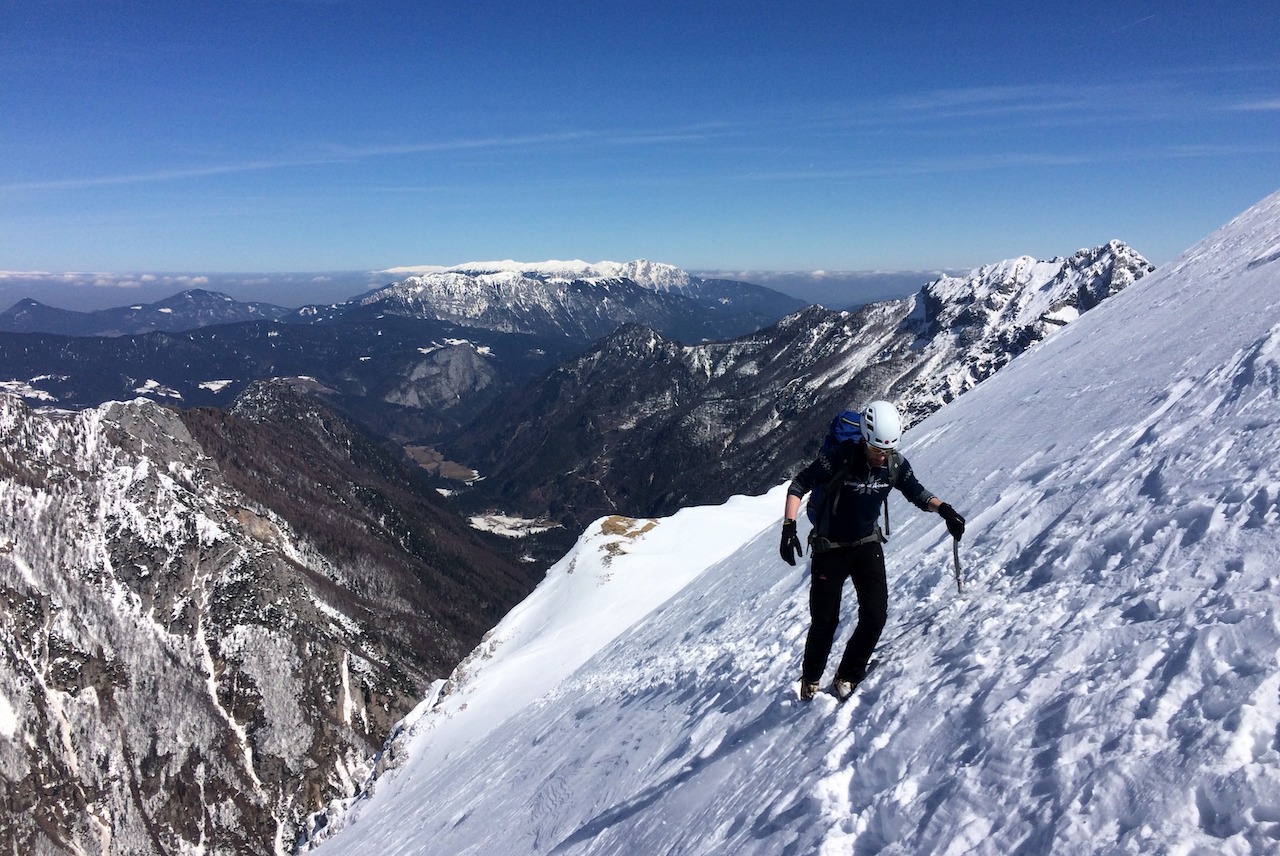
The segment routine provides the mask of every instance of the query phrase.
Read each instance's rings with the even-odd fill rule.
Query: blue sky
[[[358,271],[493,259],[654,259],[694,270],[885,270],[970,267],[1023,254],[1047,258],[1119,237],[1159,264],[1280,186],[1280,18],[1273,2],[1040,2],[647,2],[346,2],[342,0],[3,1],[0,26],[0,271]]]

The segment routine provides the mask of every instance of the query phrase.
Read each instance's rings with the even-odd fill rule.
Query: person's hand
[[[937,512],[944,518],[949,532],[956,541],[960,540],[965,530],[965,518],[958,513],[950,504],[943,503],[937,508]]]
[[[796,562],[796,555],[803,555],[800,541],[798,537],[796,524],[796,520],[784,520],[782,530],[780,549],[781,558],[790,565],[794,566]]]

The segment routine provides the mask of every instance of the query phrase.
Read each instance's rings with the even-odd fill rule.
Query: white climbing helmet
[[[875,400],[866,405],[862,414],[862,433],[869,446],[883,450],[895,450],[900,443],[902,432],[902,421],[896,408],[892,403],[882,400]]]

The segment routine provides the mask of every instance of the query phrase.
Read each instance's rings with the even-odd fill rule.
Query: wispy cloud
[[[1115,28],[1114,32],[1120,32],[1143,24],[1156,18],[1156,14],[1152,14]]]
[[[932,90],[901,97],[884,103],[885,113],[915,117],[989,116],[995,114],[1021,113],[1078,109],[1096,104],[1099,97],[1105,97],[1115,93],[1099,88],[1088,87],[1029,86],[987,86]]]
[[[17,282],[30,285],[51,284],[81,287],[134,289],[146,286],[156,286],[190,288],[202,287],[210,283],[209,276],[201,274],[120,274],[103,272],[0,271],[0,283]]]
[[[930,90],[854,105],[860,122],[870,125],[881,123],[887,127],[900,124],[950,123],[1008,118],[1012,120],[1029,119],[1039,123],[1073,124],[1077,122],[1126,120],[1134,122],[1184,120],[1196,115],[1208,117],[1225,110],[1254,111],[1280,111],[1280,97],[1252,97],[1223,78],[1277,69],[1268,67],[1205,67],[1176,69],[1130,80],[1101,83],[1045,84],[957,87]]]
[[[1221,158],[1274,153],[1280,150],[1280,144],[1208,144],[1151,146],[1132,149],[1100,150],[1068,153],[1041,151],[979,153],[967,156],[902,158],[866,161],[850,168],[755,171],[739,176],[742,180],[791,182],[804,181],[834,182],[882,177],[983,172],[990,171],[1118,164],[1201,158]]]
[[[757,171],[744,175],[743,179],[778,181],[835,181],[897,176],[978,172],[1004,169],[1076,166],[1105,161],[1105,157],[1093,155],[1065,154],[1049,152],[998,152],[960,157],[921,157],[890,160],[864,161],[850,168]]]
[[[296,155],[110,175],[7,183],[0,186],[0,192],[55,190],[71,190],[168,182],[244,173],[283,170],[420,154],[444,154],[472,151],[547,148],[581,145],[614,146],[658,145],[705,140],[732,127],[726,123],[700,125],[672,128],[638,129],[572,130],[537,134],[509,135],[369,145],[333,144],[315,147],[312,151]]]
[[[1247,102],[1232,105],[1229,109],[1237,111],[1256,112],[1263,112],[1280,111],[1280,98],[1273,99]]]
[[[718,147],[739,156],[837,142],[845,152],[854,134],[877,140],[906,129],[917,135],[987,134],[1007,129],[1123,122],[1138,123],[1195,113],[1220,114],[1224,111],[1280,112],[1280,98],[1223,103],[1221,95],[1189,95],[1185,87],[1171,87],[1158,79],[1125,84],[975,86],[933,89],[894,97],[792,105],[764,115],[645,127],[573,128],[534,133],[488,135],[366,144],[335,143],[310,145],[273,156],[114,174],[0,183],[0,193],[68,190],[180,182],[212,177],[357,163],[385,159],[491,151],[522,151],[546,153],[602,152],[629,147]],[[933,157],[862,163],[851,169],[751,171],[750,178],[851,178],[882,175],[969,171],[1028,166],[1062,166],[1122,160],[1126,157],[1090,152],[1073,154],[992,152],[967,158]],[[427,185],[412,182],[380,190],[418,190]],[[1187,152],[1162,152],[1157,157],[1187,156]],[[671,178],[689,181],[685,171]],[[632,177],[652,181],[653,173]]]
[[[257,160],[238,163],[229,163],[196,167],[167,169],[114,175],[10,183],[0,186],[0,191],[9,192],[39,190],[72,190],[99,187],[132,185],[172,181],[318,164],[336,161],[334,158],[299,160]]]

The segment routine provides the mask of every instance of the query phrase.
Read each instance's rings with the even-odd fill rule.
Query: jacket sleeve
[[[900,464],[897,471],[897,479],[894,486],[902,493],[905,498],[923,511],[930,511],[928,502],[936,496],[929,491],[919,482],[905,457],[900,457]]]
[[[829,481],[835,474],[835,463],[825,455],[820,455],[796,475],[792,480],[788,488],[788,494],[802,498],[816,487]]]

